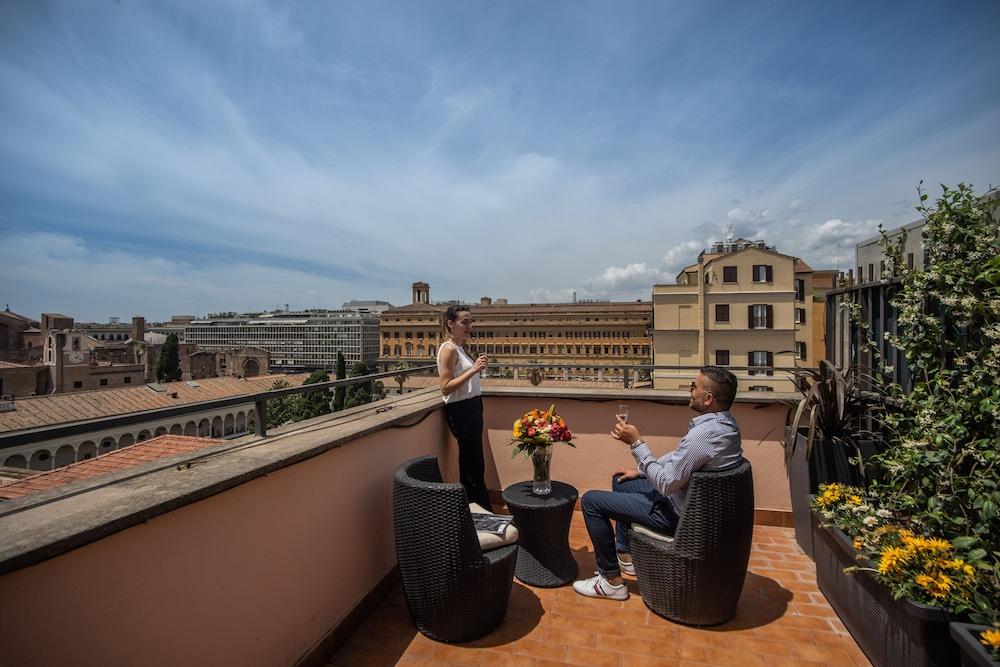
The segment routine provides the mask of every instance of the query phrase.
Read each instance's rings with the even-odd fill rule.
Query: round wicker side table
[[[575,487],[562,482],[552,481],[552,492],[547,496],[536,496],[531,492],[532,482],[526,481],[509,486],[503,492],[503,498],[513,518],[519,534],[517,561],[515,571],[516,578],[524,583],[539,587],[557,587],[573,581],[577,577],[578,567],[569,547],[568,538],[571,519],[579,493]]]

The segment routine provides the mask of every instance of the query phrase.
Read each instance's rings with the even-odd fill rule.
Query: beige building
[[[668,367],[654,371],[654,388],[687,389],[699,366],[710,364],[732,367],[738,378],[740,391],[794,391],[786,373],[773,371],[773,367],[815,367],[824,352],[814,335],[814,328],[824,329],[813,303],[813,270],[801,260],[777,252],[763,241],[738,240],[716,243],[709,252],[702,252],[695,263],[679,272],[676,284],[653,286],[654,331],[653,335],[654,365]]]
[[[506,300],[483,297],[478,304],[469,304],[475,324],[470,348],[473,353],[483,353],[490,357],[491,372],[513,376],[517,371],[514,365],[534,363],[579,367],[546,370],[549,377],[580,377],[621,378],[623,366],[646,365],[650,364],[652,307],[650,302],[588,302],[549,304],[509,304]],[[413,303],[383,312],[380,323],[380,367],[387,368],[400,361],[416,364],[434,362],[441,339],[443,318],[449,304],[430,304],[428,283],[419,282],[413,284]]]

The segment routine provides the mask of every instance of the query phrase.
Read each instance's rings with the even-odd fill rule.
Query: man
[[[582,509],[587,529],[594,547],[598,570],[594,578],[574,582],[574,591],[585,596],[623,600],[629,595],[621,573],[635,576],[627,535],[629,524],[636,522],[662,533],[673,535],[686,501],[688,483],[693,472],[731,467],[742,460],[741,436],[739,428],[729,410],[736,394],[737,380],[731,371],[715,366],[706,366],[701,369],[695,381],[691,383],[689,407],[699,413],[689,424],[689,429],[674,451],[658,459],[653,457],[635,425],[626,423],[619,417],[610,435],[629,446],[637,464],[637,470],[620,470],[612,476],[612,491],[588,491],[582,497]],[[615,531],[610,528],[612,518],[616,523]]]

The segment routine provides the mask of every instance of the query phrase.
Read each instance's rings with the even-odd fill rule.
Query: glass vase
[[[549,495],[551,492],[550,468],[552,453],[552,446],[536,446],[533,451],[531,457],[533,468],[532,492],[536,495],[541,496]]]

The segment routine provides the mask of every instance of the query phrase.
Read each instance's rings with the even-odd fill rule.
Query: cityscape
[[[1000,665],[1000,562],[995,461],[1000,423],[1000,87],[1000,48],[989,29],[1000,17],[991,3],[915,4],[907,17],[853,2],[837,10],[779,2],[753,11],[721,5],[566,3],[306,3],[236,0],[202,8],[185,3],[8,3],[1,6],[0,97],[0,509],[0,664],[443,665],[949,665],[970,645]],[[683,449],[711,368],[732,374],[735,394],[729,409],[752,479],[745,504],[747,547],[731,612],[720,622],[699,622],[661,609],[662,577],[645,562],[628,572],[621,601],[583,599],[565,581],[538,584],[531,574],[555,568],[549,539],[579,576],[605,576],[582,498],[637,464],[615,434],[632,424],[656,458]],[[487,502],[518,530],[498,548],[470,520],[486,510],[471,496],[447,387],[458,374],[441,361],[456,345],[476,370]],[[470,593],[511,543],[516,554],[496,620],[476,638],[453,639],[427,628],[469,622],[497,591]],[[408,563],[415,539],[442,548],[459,531],[447,566],[419,564],[422,580],[471,559],[440,594],[419,592]],[[548,443],[543,469],[517,426],[534,411],[572,430],[571,448]],[[440,517],[429,495],[405,509],[406,485],[463,494],[458,517]],[[555,511],[557,486],[572,490],[564,524],[539,531],[520,512]],[[520,507],[510,491],[543,471],[551,497]],[[941,558],[917,573],[921,545],[937,545]],[[438,471],[425,480],[409,477],[428,456]],[[454,336],[455,312],[468,312],[468,337]],[[676,551],[686,529],[682,515],[665,553]],[[64,645],[45,638],[52,626],[74,639]]]

